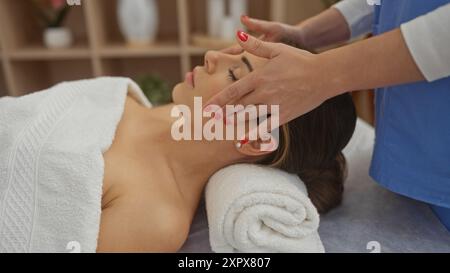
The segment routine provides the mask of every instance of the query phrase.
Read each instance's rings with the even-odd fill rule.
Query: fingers
[[[271,27],[273,23],[267,21],[255,19],[251,18],[247,16],[242,16],[241,19],[242,24],[246,26],[250,31],[257,32],[263,34],[270,31],[270,27]]]
[[[215,105],[219,106],[221,108],[225,107],[226,105],[231,103],[235,101],[239,101],[242,97],[253,91],[256,87],[257,82],[256,77],[254,71],[245,77],[229,86],[221,92],[220,92],[205,104],[205,112],[211,112],[207,110],[208,106]]]
[[[220,51],[223,53],[233,55],[238,55],[243,53],[244,51],[244,49],[238,44],[237,44],[230,47],[226,48]]]
[[[256,141],[256,140],[260,141],[260,151],[272,152],[278,149],[279,141],[279,137],[280,135],[278,130],[280,127],[276,121],[274,122],[272,118],[268,118],[258,125],[258,127],[252,129],[240,138],[237,139],[241,141],[242,146],[250,141]]]
[[[238,31],[237,35],[238,39],[237,39],[241,47],[246,51],[254,55],[264,58],[270,59],[275,57],[279,55],[280,53],[278,46],[274,43],[266,42],[260,40],[242,31]]]
[[[260,106],[263,105],[261,98],[255,93],[257,92],[252,92],[247,95],[240,99],[240,100],[232,102],[231,106],[232,105],[238,106],[240,107],[235,107],[235,111],[233,112],[227,112],[227,119],[235,119],[239,121],[239,118],[242,118],[242,116],[238,116],[244,112],[251,112],[252,109],[247,108],[254,106],[256,111],[256,115],[252,112],[253,118],[260,118],[266,116],[269,112],[270,114],[270,109],[269,109],[265,112],[260,111]],[[247,121],[252,118],[250,116],[246,114],[243,121]]]
[[[246,106],[239,110],[234,112],[230,112],[225,110],[227,115],[224,120],[225,124],[239,124],[244,123],[250,121],[255,121],[262,120],[267,117],[270,113],[269,111],[264,111],[260,109],[263,105],[254,105],[254,108]]]
[[[270,31],[270,29],[273,25],[273,23],[268,21],[260,20],[251,18],[247,16],[242,16],[241,19],[242,24],[246,26],[250,31],[258,32],[261,33],[259,40],[265,41],[265,40],[267,36]],[[238,55],[243,53],[245,51],[244,50],[239,44],[226,48],[220,51],[223,53],[233,55]]]

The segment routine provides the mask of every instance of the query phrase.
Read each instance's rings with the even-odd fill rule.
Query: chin
[[[185,88],[184,88],[182,83],[181,83],[177,85],[176,85],[173,90],[172,93],[172,97],[174,104],[183,104],[184,102],[184,101],[183,97],[186,96],[186,92]]]

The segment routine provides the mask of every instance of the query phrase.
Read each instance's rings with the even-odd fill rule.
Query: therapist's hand
[[[304,45],[305,43],[301,28],[297,26],[293,26],[277,22],[266,21],[257,19],[251,18],[247,16],[242,16],[241,19],[242,24],[246,26],[249,30],[260,34],[262,35],[260,39],[264,41],[273,42],[277,42],[290,41],[294,42],[300,46]]]
[[[339,91],[333,88],[333,83],[327,76],[327,66],[322,65],[320,56],[292,47],[282,44],[265,42],[241,32],[238,36],[238,42],[247,52],[269,60],[264,66],[254,71],[220,92],[205,104],[205,111],[211,108],[206,106],[215,105],[223,108],[227,105],[280,105],[279,125],[283,125],[321,105],[326,100],[337,95]],[[269,129],[276,129],[269,124]]]
[[[286,44],[294,44],[300,48],[308,48],[305,39],[305,35],[304,35],[301,27],[297,26],[293,26],[281,23],[262,20],[251,18],[247,16],[242,16],[241,19],[242,24],[246,26],[250,31],[257,33],[261,35],[258,39],[269,42],[282,42]],[[225,49],[222,52],[235,55],[243,52],[243,48],[239,45],[235,45]]]

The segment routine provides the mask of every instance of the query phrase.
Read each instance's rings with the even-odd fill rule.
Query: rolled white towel
[[[285,253],[321,253],[325,252],[324,248],[318,233],[320,217],[316,209],[308,197],[305,185],[298,177],[276,169],[255,165],[241,164],[228,167],[215,174],[208,183],[205,194],[211,246],[214,252],[225,253],[239,252],[244,253],[278,252]]]

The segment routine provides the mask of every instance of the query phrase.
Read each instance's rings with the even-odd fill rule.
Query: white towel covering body
[[[112,145],[117,127],[123,114],[126,97],[128,93],[150,108],[150,104],[136,84],[127,78],[99,78],[96,79],[62,83],[43,91],[17,98],[8,97],[0,99],[0,252],[68,252],[72,251],[91,252],[96,251],[100,223],[102,190],[104,171],[104,162],[103,155]]]

